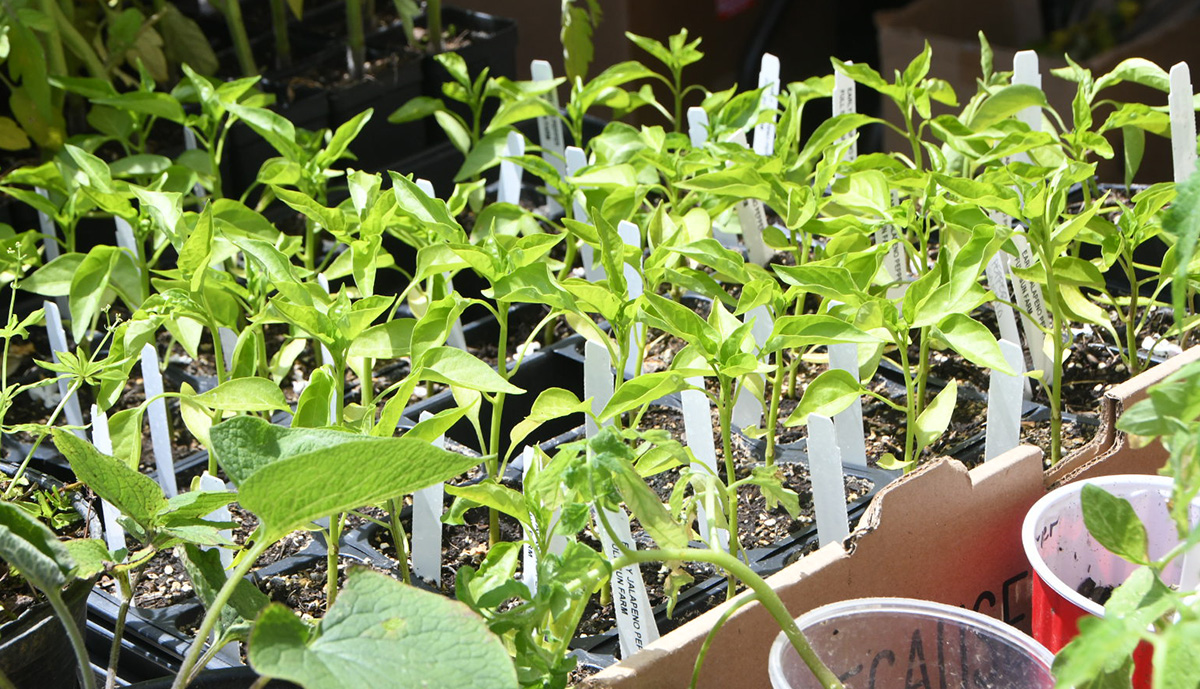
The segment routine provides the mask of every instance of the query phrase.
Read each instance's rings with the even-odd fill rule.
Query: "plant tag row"
[[[103,521],[105,542],[109,551],[114,552],[126,548],[125,531],[118,521],[120,513],[113,505],[106,500],[101,500],[101,509]],[[100,453],[107,455],[113,455],[113,450],[107,416],[93,404],[91,408],[92,428],[92,443]]]
[[[659,637],[640,570],[635,565],[615,571],[611,579],[612,595],[623,657],[627,657]],[[606,347],[587,341],[585,345],[585,365],[584,396],[591,399],[593,414],[598,416],[613,395],[614,387],[611,358]],[[637,549],[630,532],[628,516],[622,508],[615,512],[607,511],[605,516],[626,548]],[[619,558],[620,551],[595,516],[605,556]],[[585,434],[589,439],[600,430],[590,414],[586,419]]]
[[[537,118],[538,131],[543,160],[554,167],[562,177],[566,175],[566,168],[564,163],[565,149],[565,140],[562,121],[557,117],[543,116]],[[531,76],[533,81],[549,81],[554,78],[551,64],[544,60],[534,60],[531,64]],[[549,215],[556,215],[564,210],[552,196],[547,196],[547,207]],[[542,97],[557,109],[559,105],[557,90],[553,88]]]
[[[532,594],[536,593],[538,561],[537,552],[532,543],[537,534],[526,529],[523,550],[523,579]],[[531,469],[539,459],[539,454],[533,446],[526,446],[522,457],[523,465],[522,470],[523,482],[527,481]],[[566,549],[567,541],[564,536],[556,534],[550,537],[549,546],[549,553],[560,556]],[[545,525],[537,523],[536,518],[531,516],[537,530],[553,528],[559,520],[561,510],[555,509],[552,514],[550,523]],[[541,467],[539,462],[538,467],[539,471]]]
[[[849,534],[849,521],[845,495],[844,475],[837,435],[832,418],[814,414],[808,416],[808,456],[814,508],[820,546],[844,540]]]
[[[411,550],[412,567],[414,575],[439,587],[441,583],[442,527],[441,519],[444,505],[444,483],[438,483],[414,492],[412,497]],[[440,436],[431,443],[434,447],[445,449],[445,436]],[[432,418],[433,414],[426,412],[421,412],[420,421]]]
[[[693,388],[681,391],[683,420],[687,444],[696,460],[703,469],[715,476],[718,472],[715,443],[713,434],[714,429],[707,395],[703,392],[704,382],[703,377],[694,377],[687,380]],[[698,511],[698,520],[702,540],[710,541],[712,530],[706,507],[701,505]],[[709,543],[710,547],[728,551],[729,543],[729,534],[727,529],[717,529],[718,543]]]
[[[525,155],[525,140],[521,132],[513,131],[508,134],[505,148],[502,154],[503,158],[500,164],[498,196],[498,202],[519,205],[523,169],[507,158],[519,157]]]
[[[856,398],[849,407],[835,415],[832,420],[840,460],[850,466],[867,467],[862,401],[861,396]],[[858,354],[858,347],[855,343],[828,344],[829,368],[847,371],[857,379],[861,377]]]
[[[1195,171],[1197,155],[1196,146],[1196,129],[1193,88],[1188,65],[1184,61],[1172,66],[1169,74],[1170,88],[1168,99],[1170,115],[1174,179],[1175,183],[1182,183]]]
[[[46,320],[47,333],[51,346],[52,360],[56,363],[60,362],[60,353],[69,351],[64,327],[58,305],[54,302],[48,300],[43,303]],[[74,393],[70,393],[70,383],[65,375],[59,375],[57,379],[57,386],[61,397],[67,398],[64,404],[63,411],[69,424],[76,427],[75,434],[81,438],[87,439],[83,431],[84,423],[78,398]]]
[[[1015,447],[1019,444],[1024,382],[1024,355],[1019,345],[1002,338],[998,343],[1001,351],[1010,368],[1018,375],[1009,375],[993,369],[990,373],[986,419],[985,451],[984,460],[990,460]]]
[[[780,89],[780,62],[777,56],[765,52],[762,58],[758,80],[758,88],[764,89],[760,101],[760,110],[772,112],[771,121],[757,125],[754,132],[753,150],[759,155],[766,157],[774,156],[775,150],[776,129],[774,112],[777,108]]]
[[[178,493],[166,406],[163,396],[164,388],[157,350],[152,344],[146,344],[142,350],[140,360],[141,365],[149,426],[158,480],[168,498],[175,497]]]
[[[637,300],[644,292],[644,285],[640,271],[643,261],[640,230],[636,224],[626,220],[621,220],[618,225],[617,230],[620,237],[626,245],[634,247],[637,251],[637,268],[626,262],[622,263],[624,276],[627,284],[627,296],[629,301]],[[625,373],[631,377],[638,376],[641,372],[638,368],[639,362],[634,354],[640,350],[640,345],[644,340],[644,323],[636,323],[630,336],[629,349],[630,355],[627,360]]]

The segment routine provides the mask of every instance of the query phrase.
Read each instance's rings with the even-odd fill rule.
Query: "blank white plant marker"
[[[148,402],[146,414],[148,418],[158,480],[168,498],[174,497],[178,492],[165,401],[162,397],[164,389],[157,350],[152,344],[146,344],[141,351],[141,360],[145,397]]]
[[[765,410],[762,399],[750,390],[751,385],[761,393],[765,389],[762,375],[757,373],[747,374],[739,383],[732,413],[733,424],[742,429],[762,425]],[[743,318],[744,322],[751,323],[751,333],[758,347],[765,345],[773,327],[773,320],[767,308],[761,305],[747,312]]]
[[[101,500],[102,515],[105,534],[105,542],[110,552],[115,552],[126,547],[124,530],[117,520],[121,513],[113,505],[106,500]],[[100,453],[107,455],[113,455],[113,451],[107,416],[95,405],[91,405],[92,429],[92,443]]]
[[[1018,375],[1009,375],[993,369],[990,374],[986,420],[985,450],[984,461],[993,459],[1003,453],[1016,447],[1019,443],[1022,405],[1023,405],[1024,356],[1020,346],[1007,340],[1001,339],[998,344],[1003,355],[1009,366]]]
[[[586,279],[590,282],[598,282],[604,280],[606,276],[603,265],[595,261],[594,250],[590,244],[582,241],[580,249],[580,255]],[[568,177],[575,176],[581,169],[587,165],[587,158],[585,152],[578,147],[570,146],[565,149],[566,173]],[[573,219],[583,223],[590,223],[589,215],[585,205],[585,198],[582,191],[577,191],[573,200],[572,207]]]
[[[843,467],[832,420],[828,417],[813,414],[808,416],[808,451],[810,475],[812,486],[814,508],[820,546],[844,540],[849,534],[849,521],[846,503]]]
[[[718,475],[715,441],[713,435],[713,426],[708,397],[703,391],[705,380],[701,377],[692,377],[687,382],[695,388],[681,391],[683,420],[687,445],[698,463],[714,476]],[[712,530],[706,508],[702,504],[698,511],[698,520],[702,540],[709,541]],[[711,547],[727,551],[729,547],[729,535],[727,529],[717,529],[718,543],[710,543]]]
[[[218,335],[221,341],[223,353],[223,361],[226,371],[232,372],[233,366],[233,358],[237,346],[238,338],[237,334],[231,329],[224,327],[218,327]]]
[[[867,467],[862,401],[860,397],[855,399],[849,407],[833,417],[833,422],[837,444],[840,450],[840,459],[848,466]],[[858,354],[858,345],[851,343],[828,345],[829,368],[847,371],[857,379],[861,376]]]
[[[627,284],[627,294],[629,302],[635,300],[644,293],[644,285],[640,271],[642,264],[642,250],[640,229],[633,223],[623,219],[618,225],[618,234],[624,243],[637,249],[637,268],[626,262],[622,263],[624,276]],[[637,352],[640,351],[640,345],[644,340],[644,324],[636,323],[630,337],[629,346],[630,350],[625,372],[628,376],[633,377],[640,374]]]
[[[1170,69],[1170,82],[1169,103],[1174,176],[1174,182],[1180,183],[1186,180],[1196,170],[1196,128],[1193,89],[1188,64],[1180,61]]]
[[[199,490],[221,492],[228,490],[226,484],[219,478],[205,471],[199,478]],[[216,522],[229,522],[233,520],[228,506],[222,506],[209,514],[205,519]],[[227,570],[232,566],[233,551],[228,548],[219,547],[219,556],[223,567]],[[232,541],[232,530],[228,529],[218,532],[223,537]]]
[[[565,149],[565,139],[562,122],[558,117],[544,116],[537,118],[539,137],[543,160],[554,167],[562,177],[566,175],[566,168],[564,163]],[[531,64],[531,76],[533,81],[549,81],[554,78],[551,64],[544,60],[534,60]],[[550,215],[555,215],[563,210],[555,199],[547,195],[547,210]],[[557,89],[553,89],[541,96],[557,109],[559,105]]]
[[[43,262],[48,263],[60,256],[60,248],[58,243],[56,226],[52,219],[41,210],[37,211],[40,232],[44,236],[43,243],[45,256]],[[69,317],[68,296],[54,297],[60,313]],[[48,192],[42,188],[35,188],[36,192],[44,198],[49,198]]]
[[[197,149],[197,142],[194,131],[189,127],[184,127],[183,132],[185,149],[189,151]],[[198,182],[193,186],[193,194],[198,198],[206,197],[207,193],[202,184]]]
[[[46,318],[47,333],[51,344],[52,359],[55,363],[59,363],[59,353],[68,351],[67,340],[60,312],[56,303],[46,300],[43,305]],[[69,425],[76,427],[75,434],[82,439],[87,439],[83,429],[84,423],[77,395],[73,393],[68,396],[71,386],[65,374],[57,377],[57,386],[61,397],[67,398],[62,409]]]
[[[523,169],[509,160],[502,160],[500,164],[498,198],[498,202],[516,205],[520,203],[520,194]],[[505,148],[502,154],[503,158],[519,157],[525,155],[525,140],[522,134],[516,131],[512,131],[508,134]]]
[[[760,101],[761,109],[767,111],[776,111],[780,89],[780,62],[777,56],[770,53],[764,53],[761,62],[758,80],[758,88],[764,89]],[[774,156],[775,150],[775,142],[776,132],[775,117],[773,113],[770,121],[757,125],[754,132],[753,148],[757,154],[766,157]]]
[[[1037,52],[1032,50],[1018,51],[1014,56],[1012,84],[1027,85],[1042,88],[1042,79]],[[1024,123],[1033,131],[1042,131],[1042,113],[1040,108],[1036,106],[1030,106],[1017,113],[1018,120]],[[1018,160],[1029,162],[1028,154],[1022,153],[1017,156]]]
[[[592,415],[585,416],[585,434],[587,438],[594,437],[600,427],[592,416],[599,416],[612,397],[614,390],[614,377],[610,352],[606,347],[589,340],[585,342],[584,397],[591,400]]]
[[[444,483],[437,483],[413,493],[411,548],[412,570],[415,576],[440,587],[441,582],[442,548],[443,537],[441,520],[444,504]],[[440,449],[445,449],[445,436],[439,436],[431,445]],[[429,412],[421,412],[420,421],[424,421],[434,416]]]

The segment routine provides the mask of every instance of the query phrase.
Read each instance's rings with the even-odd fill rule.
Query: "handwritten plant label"
[[[520,195],[523,172],[522,168],[510,160],[503,159],[500,164],[498,198],[498,202],[516,205],[520,204]],[[525,155],[525,140],[522,134],[516,131],[511,131],[508,135],[505,148],[502,154],[503,158],[519,157]]]
[[[622,657],[626,659],[660,637],[640,569],[635,565],[616,570],[611,577],[612,600],[616,617]],[[629,517],[621,507],[614,511],[606,511],[605,515],[617,538],[629,549],[637,549],[631,534]],[[605,528],[598,529],[604,553],[612,560],[619,558],[621,551]]]
[[[613,395],[614,389],[614,377],[610,352],[607,347],[590,341],[585,341],[584,390],[584,397],[592,399],[592,414],[585,417],[585,434],[588,439],[592,437],[600,430],[593,415],[598,417]]]
[[[680,392],[685,433],[687,444],[696,460],[705,470],[715,476],[718,472],[715,443],[713,434],[714,430],[708,396],[703,392],[704,382],[703,377],[692,377],[687,382],[694,387]],[[709,541],[712,531],[706,507],[701,505],[698,511],[698,520],[702,540]],[[718,543],[709,545],[727,551],[729,546],[729,535],[727,529],[717,529]]]
[[[103,520],[105,541],[109,551],[114,552],[126,548],[125,531],[118,521],[120,513],[112,504],[105,500],[101,500],[101,511]],[[92,443],[100,453],[111,456],[113,451],[107,416],[95,405],[91,405],[92,429]]]
[[[444,503],[444,483],[438,483],[412,493],[412,533],[411,554],[413,573],[419,578],[440,587],[442,563],[441,557],[443,537],[441,520]],[[445,448],[445,436],[440,436],[431,443],[440,450]],[[429,412],[421,412],[420,421],[424,421],[434,415]]]
[[[1011,305],[1013,300],[1008,281],[1009,273],[1007,254],[1000,252],[991,258],[985,269],[986,286],[997,296],[991,303],[998,322],[1001,338],[1018,345],[1021,341],[1015,313]],[[1028,379],[1022,376],[1023,395],[1028,400],[1032,395],[1031,386]],[[1007,224],[1010,220],[1001,213],[993,212],[990,217],[998,224]]]
[[[990,372],[986,421],[985,451],[984,456],[985,461],[993,459],[1003,453],[1016,447],[1019,443],[1022,406],[1023,406],[1024,357],[1020,346],[1001,338],[999,345],[1007,363],[1018,375],[1009,375],[996,370]]]
[[[847,408],[833,417],[833,422],[837,444],[840,449],[840,456],[846,465],[860,467],[867,467],[862,401],[860,396]],[[851,343],[827,345],[830,369],[839,369],[849,372],[857,379],[861,377],[858,355],[858,345]]]
[[[1173,160],[1174,181],[1181,184],[1196,170],[1196,129],[1193,88],[1188,65],[1184,62],[1179,62],[1171,68],[1169,76],[1170,80],[1169,103]]]
[[[746,247],[748,256],[751,261],[759,265],[765,266],[773,256],[773,252],[767,247],[763,239],[762,234],[768,224],[765,207],[762,201],[750,198],[743,200],[737,204],[736,211],[742,231],[742,240]],[[749,148],[744,132],[738,131],[733,140],[743,146]]]
[[[814,508],[820,546],[844,540],[849,534],[849,524],[842,461],[832,418],[810,413],[808,420],[808,449],[810,476],[812,487]]]
[[[52,360],[56,363],[60,362],[59,354],[68,351],[67,339],[59,309],[56,303],[51,301],[44,301],[44,309],[48,337],[51,345]],[[75,434],[81,438],[87,439],[82,429],[84,425],[80,404],[76,394],[70,392],[70,383],[65,374],[57,377],[57,386],[61,397],[67,398],[62,409],[69,425],[76,427]]]
[[[146,344],[141,351],[141,366],[152,445],[159,482],[168,498],[178,495],[166,405],[162,396],[164,389],[157,350],[152,344]]]
[[[1047,328],[1052,327],[1052,316],[1047,307],[1039,284],[1013,276],[1013,287],[1017,304],[1025,312],[1021,314],[1023,329],[1033,369],[1043,371],[1046,385],[1052,384],[1053,370],[1049,357],[1045,353],[1045,336],[1038,323]],[[1015,268],[1025,269],[1032,267],[1037,260],[1024,236],[1015,232],[1011,238],[1017,253],[1012,259]]]
[[[623,272],[627,285],[627,296],[629,301],[634,301],[644,293],[644,285],[641,274],[642,258],[641,234],[638,226],[628,220],[622,220],[618,225],[618,233],[624,243],[635,248],[638,252],[636,268],[627,262],[623,262]],[[644,339],[644,323],[636,323],[630,336],[629,349],[630,353],[626,365],[626,374],[632,378],[642,372],[637,370],[638,364],[637,357],[633,354],[640,350],[640,346]]]
[[[780,88],[780,61],[775,55],[765,52],[762,58],[758,80],[758,88],[764,89],[760,101],[760,110],[774,112],[777,107]],[[757,154],[766,157],[774,156],[775,150],[776,127],[773,113],[770,121],[757,125],[754,132],[753,146]]]
[[[836,116],[857,113],[855,83],[850,77],[839,71],[835,70],[832,106],[832,115]],[[857,140],[850,145],[846,155],[847,161],[857,159]],[[857,136],[853,132],[845,136]]]
[[[566,176],[566,169],[564,161],[565,153],[565,138],[562,121],[557,117],[543,116],[537,118],[539,137],[543,160],[551,165],[558,171],[560,176]],[[532,81],[549,81],[554,78],[551,64],[544,60],[534,60],[531,64]],[[548,196],[547,205],[549,214],[556,215],[563,210],[555,200]],[[559,105],[557,90],[553,89],[542,96],[557,109]]]

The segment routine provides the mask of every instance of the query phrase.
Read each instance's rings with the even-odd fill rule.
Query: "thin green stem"
[[[105,688],[113,689],[116,685],[121,646],[128,612],[133,596],[133,584],[131,571],[116,571],[116,577],[119,584],[122,597],[114,627],[113,640],[110,650]]]
[[[350,52],[350,76],[355,79],[361,78],[365,59],[365,38],[362,0],[345,0],[348,45]],[[369,0],[372,4],[375,0]]]
[[[392,536],[399,568],[401,572],[403,582],[411,585],[411,572],[408,560],[406,541],[406,534],[400,520],[400,515],[402,506],[399,499],[390,499],[389,504],[389,530]]]
[[[915,455],[916,425],[917,414],[916,409],[916,395],[913,378],[908,355],[908,347],[909,341],[906,330],[895,333],[899,350],[906,391],[906,401],[905,406],[907,421],[905,439],[904,461],[907,467],[912,467],[916,459]]]
[[[183,689],[190,680],[189,676],[194,668],[203,650],[207,640],[213,631],[225,607],[238,585],[261,555],[271,546],[274,542],[263,539],[254,543],[248,551],[244,553],[242,559],[217,594],[207,610],[170,689]]]
[[[240,69],[244,78],[258,75],[258,69],[255,62],[243,19],[239,0],[224,0],[221,4],[224,12]]]
[[[285,0],[270,0],[270,7],[275,46],[276,60],[276,66],[281,69],[290,67],[292,63],[292,55],[285,3]]]
[[[443,52],[443,37],[442,4],[441,0],[427,0],[426,5],[428,36],[428,43],[431,54],[437,54]]]
[[[70,610],[66,604],[59,590],[50,590],[44,592],[55,612],[59,618],[67,634],[76,658],[84,689],[96,689],[95,677],[91,670],[90,662],[83,636]]]
[[[500,445],[504,405],[506,395],[502,392],[496,392],[493,402],[489,442],[485,461],[488,469],[488,480],[499,482],[502,469]],[[509,325],[508,319],[509,301],[497,300],[496,311],[499,328],[497,344],[497,362],[496,369],[501,378],[507,381],[508,377],[507,356],[507,345]],[[495,545],[500,539],[499,513],[493,508],[489,508],[489,546]]]
[[[775,355],[775,368],[773,374],[771,391],[765,428],[766,436],[765,463],[769,467],[773,467],[776,461],[777,431],[777,426],[782,396],[783,376],[786,369],[783,359],[783,353],[781,349]]]

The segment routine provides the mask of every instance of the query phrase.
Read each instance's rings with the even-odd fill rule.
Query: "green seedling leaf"
[[[1080,498],[1085,525],[1093,538],[1111,552],[1131,562],[1144,565],[1149,563],[1148,540],[1145,528],[1131,505],[1127,500],[1113,495],[1093,484],[1085,484],[1082,489]]]
[[[957,352],[969,361],[979,366],[993,369],[1009,375],[1017,375],[1008,365],[993,334],[984,325],[965,314],[955,313],[945,317],[937,325],[937,334],[943,339]]]
[[[484,392],[499,392],[511,394],[523,394],[524,390],[511,384],[504,379],[490,366],[468,353],[453,347],[441,346],[429,349],[421,358],[420,365],[423,378],[446,384]]]
[[[239,503],[259,517],[267,540],[278,538],[319,518],[391,499],[455,477],[477,464],[477,459],[440,449],[420,440],[407,438],[380,438],[333,432],[340,437],[338,442],[313,452],[283,456],[262,466],[239,484]],[[222,426],[213,428],[214,437]]]
[[[235,485],[239,485],[263,467],[285,458],[334,447],[350,440],[362,440],[362,437],[334,430],[302,429],[283,428],[256,417],[237,416],[215,426],[210,430],[211,448],[219,464]]]
[[[827,345],[845,343],[876,344],[879,339],[836,317],[825,315],[806,314],[797,316],[787,316],[777,320],[772,334],[763,347],[763,352],[772,352],[784,349],[795,349],[817,345]]]
[[[92,538],[79,538],[60,542],[76,565],[72,573],[75,578],[88,579],[105,570],[105,563],[111,563],[118,560],[108,550],[104,540]]]
[[[0,502],[0,556],[10,566],[18,569],[33,586],[44,592],[56,592],[64,586],[75,565],[70,554],[50,529],[13,503]]]
[[[99,496],[113,505],[124,515],[130,518],[149,532],[156,517],[168,505],[161,488],[152,478],[138,472],[117,459],[101,453],[91,444],[66,430],[55,428],[52,432],[56,447],[68,460],[77,478],[90,488]]]
[[[309,627],[284,605],[271,604],[259,615],[251,637],[249,655],[251,665],[260,674],[323,689],[357,689],[368,686],[377,689],[407,689],[420,686],[471,687],[475,689],[517,689],[516,671],[505,647],[464,604],[404,584],[389,577],[363,569],[351,569],[344,589],[316,630]]]
[[[514,427],[510,433],[510,446],[515,446],[522,442],[529,434],[546,422],[573,414],[590,412],[590,405],[587,401],[581,402],[572,391],[555,387],[544,390],[535,401],[528,415]]]
[[[192,397],[191,401],[210,409],[231,412],[265,412],[288,409],[287,401],[281,389],[273,382],[264,378],[249,377],[229,380],[208,391]]]
[[[500,512],[513,518],[526,526],[530,525],[529,513],[526,507],[524,496],[519,492],[491,481],[486,481],[475,484],[460,486],[447,485],[445,491],[449,494]]]
[[[335,380],[328,367],[322,366],[311,373],[309,383],[299,397],[291,426],[295,428],[317,428],[329,426],[337,420],[330,419],[331,402],[335,393]]]
[[[980,131],[1009,118],[1028,107],[1048,107],[1044,92],[1040,87],[1024,84],[1014,84],[1005,87],[989,96],[979,107],[967,124],[975,131]]]
[[[351,344],[348,350],[348,357],[364,357],[376,359],[395,359],[410,355],[413,333],[417,320],[410,318],[399,318],[364,330]]]
[[[689,387],[684,373],[674,370],[667,370],[639,376],[621,385],[600,414],[600,421],[606,421],[618,415],[637,408],[663,396],[684,390]]]
[[[207,609],[212,606],[220,589],[226,583],[227,578],[220,559],[220,552],[216,549],[203,549],[191,544],[186,544],[183,562],[197,594]],[[224,636],[224,631],[237,624],[247,624],[255,619],[258,615],[270,602],[269,598],[248,580],[242,580],[237,586],[221,614],[218,636]]]
[[[810,414],[815,414],[831,417],[844,410],[863,394],[862,386],[852,373],[839,369],[831,369],[822,373],[808,385],[799,404],[785,422],[787,426],[806,425]]]
[[[920,447],[927,447],[944,433],[949,424],[957,398],[957,384],[951,380],[938,394],[919,416],[916,421],[915,428],[917,441]]]

